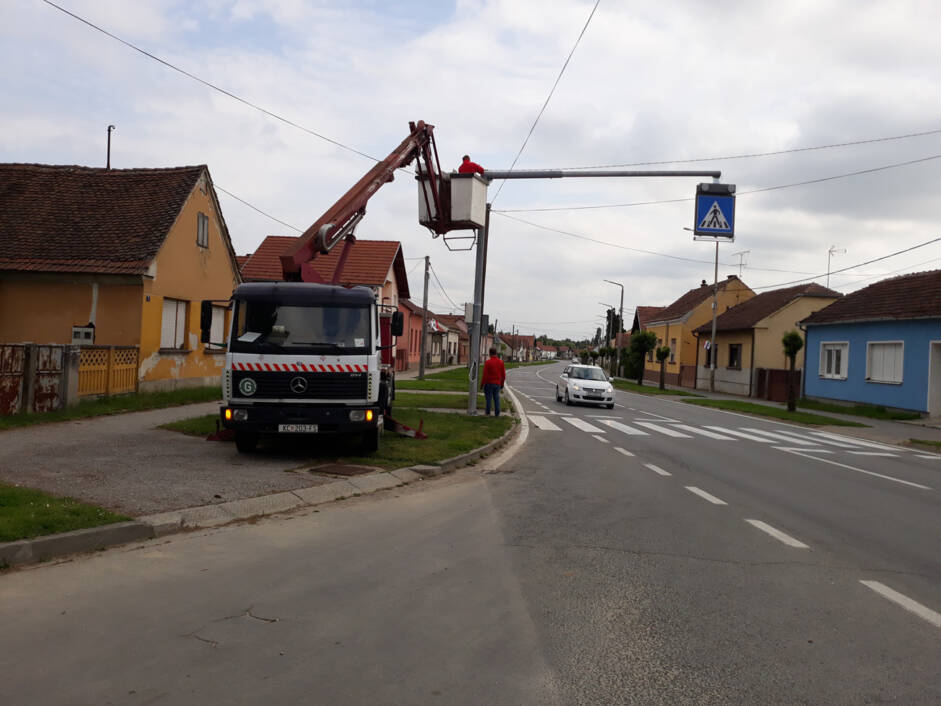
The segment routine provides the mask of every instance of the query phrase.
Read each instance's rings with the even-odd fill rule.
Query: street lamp
[[[831,245],[828,251],[828,255],[827,276],[826,285],[829,289],[830,265],[831,259],[834,254],[844,254],[847,252],[846,249],[841,248],[837,249],[835,245]]]
[[[620,287],[621,291],[620,298],[619,321],[618,330],[615,335],[616,345],[616,352],[615,375],[616,375],[620,372],[621,352],[621,342],[620,329],[623,329],[623,311],[624,288],[623,284],[605,279],[603,281]]]

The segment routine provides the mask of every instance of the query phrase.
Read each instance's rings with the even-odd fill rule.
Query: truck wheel
[[[364,453],[371,454],[378,451],[382,429],[378,426],[374,429],[362,433],[362,446]]]
[[[258,437],[255,433],[243,431],[236,431],[235,440],[237,450],[241,453],[251,453],[256,449],[258,442]]]

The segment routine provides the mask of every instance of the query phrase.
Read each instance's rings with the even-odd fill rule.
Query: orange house
[[[199,342],[199,302],[204,299],[227,300],[240,280],[234,252],[207,166],[114,170],[75,166],[0,163],[0,343],[24,342],[137,347],[138,388],[142,391],[217,384],[224,365],[224,349]],[[226,308],[218,307],[213,314],[213,341],[221,341],[226,321]]]

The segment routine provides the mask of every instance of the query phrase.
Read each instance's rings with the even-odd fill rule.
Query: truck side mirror
[[[202,343],[210,343],[212,320],[212,302],[209,300],[202,300],[200,311],[200,339]]]
[[[393,336],[402,336],[404,331],[404,314],[400,311],[395,311],[392,315],[390,330]]]

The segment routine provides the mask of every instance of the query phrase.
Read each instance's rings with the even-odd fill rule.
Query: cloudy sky
[[[250,253],[268,234],[293,235],[311,224],[374,163],[351,150],[382,158],[405,137],[410,119],[432,123],[444,167],[456,169],[464,152],[491,170],[510,168],[595,5],[594,0],[215,0],[191,1],[58,0],[60,6],[155,56],[299,126],[295,127],[230,98],[116,41],[41,0],[0,0],[0,161],[104,166],[107,124],[113,124],[113,168],[209,165],[237,253]],[[631,164],[633,169],[722,169],[722,181],[737,184],[736,241],[720,247],[719,277],[737,273],[756,291],[825,273],[830,246],[838,247],[831,268],[841,269],[941,237],[941,41],[941,5],[933,0],[819,0],[726,2],[601,0],[517,164],[517,168],[570,168]],[[505,331],[514,323],[524,333],[588,337],[607,303],[617,304],[620,289],[601,280],[624,282],[627,318],[635,305],[665,305],[713,274],[714,245],[691,239],[696,178],[580,179],[494,182],[486,309]],[[415,182],[403,173],[372,200],[358,237],[402,241],[414,297],[421,299],[421,257],[429,254],[441,286],[432,279],[430,307],[442,313],[472,297],[474,260],[471,252],[453,252],[418,225]],[[830,277],[831,286],[846,293],[886,276],[941,267],[941,241]],[[230,193],[289,225],[266,218]],[[794,151],[863,140],[865,144]]]

